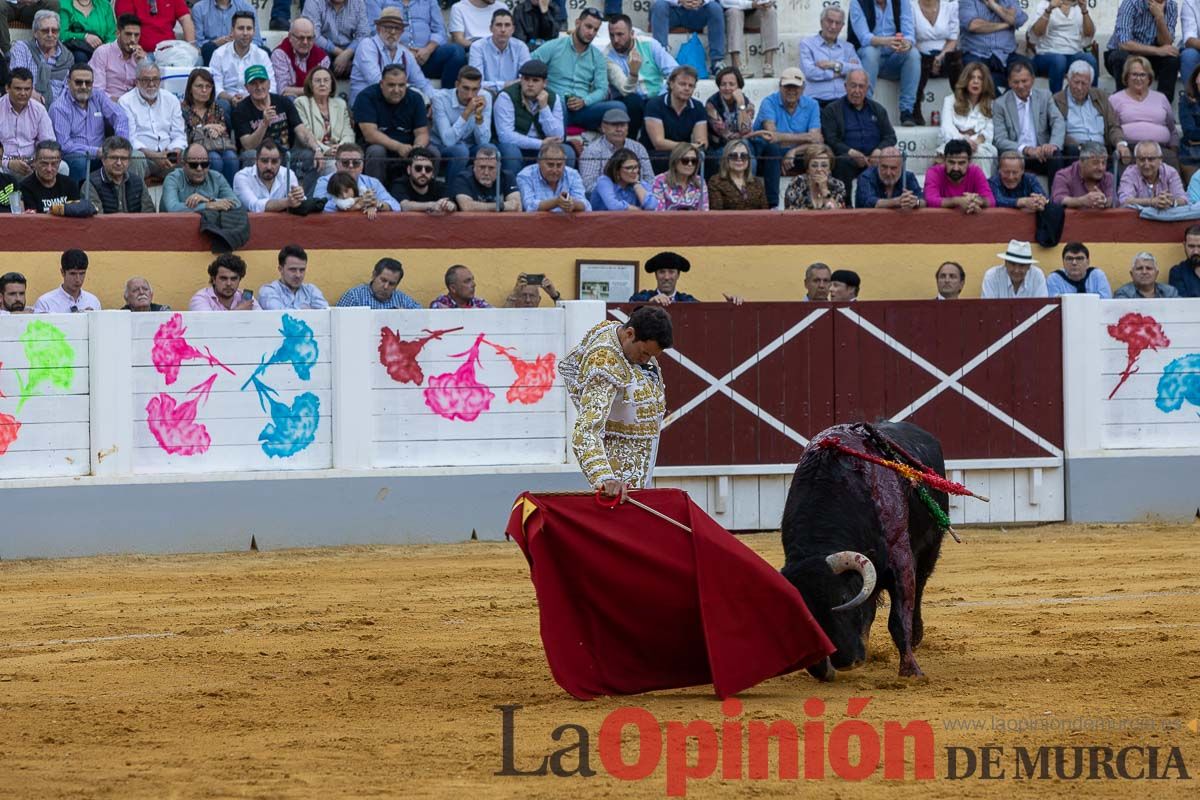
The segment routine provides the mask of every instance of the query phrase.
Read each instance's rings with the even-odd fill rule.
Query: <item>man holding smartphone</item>
[[[207,266],[211,284],[195,293],[189,303],[188,311],[231,311],[262,310],[251,290],[242,290],[240,285],[246,274],[247,265],[241,257],[232,253],[223,253]]]

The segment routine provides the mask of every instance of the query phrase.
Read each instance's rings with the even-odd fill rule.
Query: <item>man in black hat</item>
[[[668,305],[679,302],[700,302],[694,296],[677,290],[677,284],[680,274],[690,270],[690,263],[685,257],[670,251],[663,251],[648,259],[644,266],[646,272],[654,274],[657,282],[656,290],[643,290],[631,296],[629,302],[647,302]],[[743,297],[735,295],[723,294],[725,300],[736,305],[743,304]]]
[[[565,143],[565,118],[562,98],[547,87],[548,68],[544,62],[534,59],[524,63],[519,70],[519,81],[501,91],[493,104],[494,126],[500,146],[503,170],[515,175],[529,162],[535,161],[542,145],[548,141]],[[569,146],[565,148],[568,167],[575,167],[575,149]]]
[[[829,302],[853,302],[857,300],[861,283],[861,279],[857,273],[851,270],[839,269],[832,273],[829,286]]]

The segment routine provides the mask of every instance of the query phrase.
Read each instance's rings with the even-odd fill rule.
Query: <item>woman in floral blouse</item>
[[[821,144],[811,144],[805,150],[806,172],[793,180],[785,195],[785,210],[820,210],[843,209],[847,204],[847,192],[844,182],[830,176],[834,153],[829,146]]]
[[[700,152],[690,141],[676,144],[670,155],[667,171],[655,177],[651,185],[651,192],[658,204],[658,209],[667,211],[690,210],[709,211],[709,200],[707,186],[699,176]]]
[[[749,146],[743,141],[734,141],[726,146],[722,155],[718,174],[713,175],[709,180],[710,205],[713,210],[738,210],[765,209],[769,208],[762,179],[755,177],[750,171],[751,158]]]

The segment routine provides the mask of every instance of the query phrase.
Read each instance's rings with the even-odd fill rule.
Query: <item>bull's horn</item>
[[[871,561],[862,554],[852,551],[841,551],[827,556],[826,561],[834,574],[840,574],[849,570],[857,571],[863,577],[863,586],[858,596],[844,604],[833,608],[835,612],[853,609],[866,602],[873,592],[876,584],[876,571]]]

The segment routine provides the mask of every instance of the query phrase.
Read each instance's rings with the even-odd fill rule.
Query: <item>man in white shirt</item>
[[[278,146],[272,139],[264,139],[258,149],[255,163],[238,171],[234,178],[233,189],[249,212],[285,212],[302,204],[305,199],[304,191],[294,172],[282,166],[282,155]]]
[[[101,304],[98,298],[82,288],[85,281],[89,260],[85,251],[77,249],[70,249],[63,252],[60,259],[60,270],[63,280],[61,286],[39,297],[34,306],[34,313],[71,313],[97,310],[101,310]]]
[[[142,177],[148,174],[163,177],[175,168],[187,143],[187,138],[179,101],[171,92],[160,92],[160,70],[153,62],[143,61],[138,67],[136,86],[119,99],[118,104],[126,113],[129,121],[130,139],[134,149],[129,169],[131,174]]]
[[[449,24],[448,28],[452,41],[467,50],[471,48],[474,42],[489,35],[496,0],[459,0],[450,8]]]
[[[1005,261],[1002,265],[991,267],[984,275],[980,296],[985,299],[1042,298],[1048,297],[1047,283],[1044,274],[1032,257],[1032,250],[1029,241],[1010,240],[1006,253],[997,254]]]
[[[234,105],[249,96],[244,81],[244,73],[249,66],[257,64],[267,68],[270,92],[277,92],[273,69],[268,53],[254,44],[255,30],[255,19],[252,13],[238,11],[233,16],[231,34],[232,40],[217,48],[211,59],[210,68],[218,97]]]
[[[279,251],[278,260],[279,279],[260,287],[258,298],[263,310],[303,310],[328,308],[329,304],[320,289],[313,284],[305,282],[308,259],[306,251],[297,244],[287,244]]]

